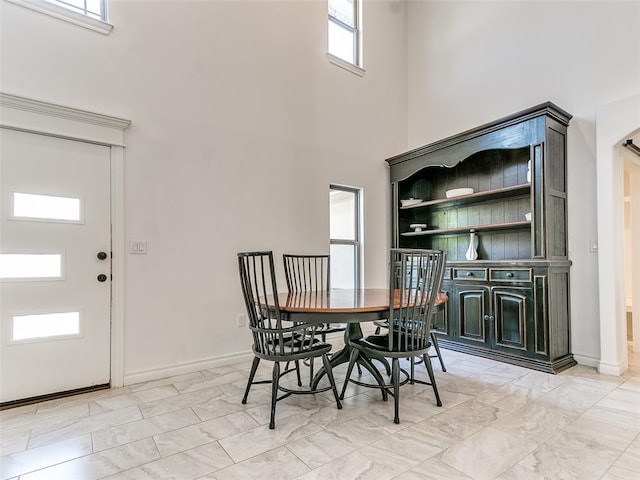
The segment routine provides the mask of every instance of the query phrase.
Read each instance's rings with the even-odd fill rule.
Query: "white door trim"
[[[0,92],[0,128],[5,128],[108,146],[110,147],[111,181],[111,240],[112,244],[111,323],[111,385],[115,387],[122,386],[124,381],[124,258],[125,254],[124,217],[124,130],[131,124],[129,120],[10,94]]]
[[[598,255],[598,280],[600,339],[600,358],[597,370],[601,373],[619,376],[628,368],[624,274],[623,200],[624,196],[623,185],[624,157],[622,153],[622,142],[638,131],[640,123],[640,94],[597,107],[596,111],[597,179]]]

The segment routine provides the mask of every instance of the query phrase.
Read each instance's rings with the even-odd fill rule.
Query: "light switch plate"
[[[129,243],[129,252],[132,254],[146,254],[147,252],[147,241],[145,240],[130,240]]]

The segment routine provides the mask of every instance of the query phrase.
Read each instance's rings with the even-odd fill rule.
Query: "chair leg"
[[[425,353],[423,356],[424,362],[426,366],[432,387],[436,398],[436,402],[437,406],[442,406],[442,403],[440,399],[436,383],[435,377],[429,355]]]
[[[336,385],[331,366],[327,354],[324,354],[322,357],[324,367],[332,388],[336,402],[337,408],[342,410],[342,405],[339,398]]]
[[[246,405],[248,395],[255,376],[256,371],[260,362],[260,358],[256,357],[254,357],[248,381],[244,395],[244,396],[241,403]]]
[[[358,363],[362,362],[362,366],[366,368],[371,374],[378,383],[380,385],[386,384],[379,371],[375,366],[372,361],[373,359],[378,360],[387,366],[387,375],[390,376],[391,374],[391,368],[383,357],[376,357],[371,359],[364,355],[360,355],[358,358]],[[380,388],[381,393],[383,401],[388,401],[388,392],[387,388]]]
[[[349,363],[345,379],[342,390],[340,396],[340,400],[344,399],[345,392],[355,363],[359,355],[359,351],[354,348],[350,355]]]
[[[269,428],[274,430],[275,426],[275,419],[276,405],[278,393],[278,386],[280,374],[280,366],[278,361],[274,362],[272,377],[272,389],[271,408],[271,412]]]
[[[430,333],[430,334],[433,345],[435,349],[443,372],[446,372],[446,368],[445,368],[440,350],[437,338],[437,336],[434,331]]]
[[[309,386],[311,387],[313,383],[314,373],[314,359],[312,356],[309,360]]]
[[[400,375],[399,358],[392,358],[392,380],[394,395],[394,423],[398,424],[400,423],[399,416],[399,383]],[[413,365],[413,359],[412,362]]]
[[[302,386],[300,370],[299,362],[297,359],[295,362],[296,373],[297,375],[297,382],[299,387],[301,387]],[[288,366],[288,363],[287,364]]]
[[[414,384],[415,372],[415,356],[412,356],[410,359],[410,384]]]

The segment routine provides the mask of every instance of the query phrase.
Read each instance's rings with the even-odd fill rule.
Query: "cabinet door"
[[[493,317],[495,328],[495,348],[507,351],[514,351],[521,352],[531,350],[531,346],[527,340],[527,329],[532,327],[533,323],[534,306],[533,299],[533,289],[524,287],[492,287],[493,307]]]
[[[458,340],[473,344],[484,343],[488,345],[490,340],[485,323],[485,318],[489,313],[489,287],[478,285],[456,284],[455,289],[458,318],[457,317],[458,336]]]

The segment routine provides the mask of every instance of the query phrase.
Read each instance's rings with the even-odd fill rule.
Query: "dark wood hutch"
[[[555,374],[575,364],[570,347],[569,259],[567,249],[566,136],[570,115],[552,103],[548,102],[459,134],[387,159],[392,187],[392,246],[397,247],[442,249],[448,254],[443,290],[449,294],[448,306],[436,319],[440,346]],[[470,243],[471,231],[475,232],[478,260],[468,261],[465,255]],[[457,188],[472,188],[474,193],[448,198],[446,192]],[[414,199],[411,206],[403,206],[400,200]],[[426,223],[422,229],[409,226]]]

